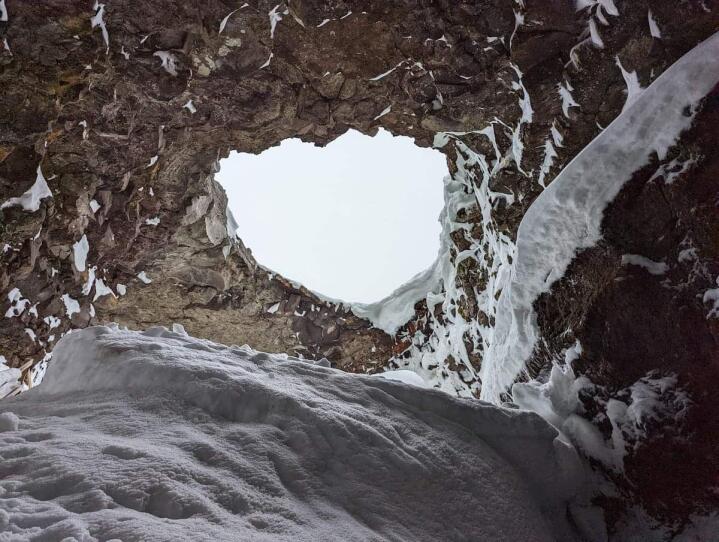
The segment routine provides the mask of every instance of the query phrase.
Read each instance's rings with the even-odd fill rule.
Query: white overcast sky
[[[448,173],[444,156],[437,151],[417,147],[409,137],[394,137],[382,129],[374,139],[351,130],[322,149],[292,138],[258,155],[234,152],[222,162],[217,178],[228,194],[229,205],[239,225],[238,234],[251,250],[259,263],[326,296],[354,302],[376,302],[432,264],[438,253],[440,228],[438,218],[443,205],[443,179]]]

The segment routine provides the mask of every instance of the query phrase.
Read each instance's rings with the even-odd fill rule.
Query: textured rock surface
[[[719,112],[719,88],[714,91],[706,100],[692,127],[663,163],[678,164],[660,178],[655,174],[662,169],[654,162],[636,174],[605,214],[603,241],[596,247],[582,252],[573,263],[571,272],[540,301],[541,327],[548,345],[546,355],[568,340],[579,339],[584,349],[578,370],[605,387],[596,397],[585,396],[588,412],[601,412],[606,400],[619,395],[646,374],[676,374],[678,388],[688,390],[692,405],[675,417],[646,421],[652,431],[626,462],[627,475],[652,497],[643,503],[656,515],[681,519],[699,501],[715,509],[719,504],[711,483],[707,484],[707,474],[718,472],[712,458],[716,452],[719,427],[719,397],[714,383],[719,379],[719,329],[712,313],[713,306],[704,293],[715,288],[719,270],[718,218],[717,209],[719,162],[715,150]],[[667,265],[664,272],[657,275],[638,265],[622,265],[623,254],[641,255]],[[577,330],[573,336],[562,332],[567,329]],[[671,172],[685,171],[673,179]]]
[[[495,304],[511,264],[513,238],[525,210],[559,170],[623,109],[627,88],[616,58],[645,87],[676,59],[719,28],[719,9],[714,1],[584,1],[579,11],[571,1],[294,1],[290,2],[215,0],[189,2],[110,0],[96,8],[87,0],[6,1],[8,20],[0,26],[0,203],[24,193],[34,184],[39,166],[53,195],[33,213],[16,206],[0,210],[0,297],[3,311],[18,309],[0,325],[0,351],[14,367],[26,367],[43,358],[61,332],[111,320],[133,327],[180,322],[193,334],[226,343],[247,343],[257,349],[328,358],[351,371],[373,371],[387,364],[416,367],[449,381],[458,394],[476,394],[483,351],[492,340]],[[627,461],[627,478],[652,514],[673,516],[717,506],[713,488],[719,468],[704,461],[718,454],[719,397],[711,387],[717,375],[716,321],[702,298],[717,276],[716,162],[716,98],[710,98],[695,125],[664,163],[693,157],[696,161],[669,184],[653,176],[659,162],[637,173],[607,214],[603,244],[580,255],[566,276],[536,305],[544,341],[531,361],[528,376],[537,376],[577,338],[586,348],[578,367],[611,397],[652,370],[675,373],[695,404],[670,434],[656,426],[657,438],[641,445]],[[324,145],[351,127],[371,134],[379,125],[445,151],[454,177],[448,188],[450,238],[443,294],[436,304],[419,301],[416,317],[392,338],[339,307],[330,306],[257,267],[249,251],[227,235],[225,195],[212,178],[218,160],[232,150],[257,153],[291,136]],[[639,254],[670,266],[666,276],[654,277],[638,266],[621,266],[622,254]],[[85,235],[89,246],[86,269],[79,271],[73,248]],[[682,489],[682,508],[669,508],[678,483]],[[485,177],[476,153],[486,156],[492,173]],[[68,316],[71,298],[78,301],[80,310]],[[495,143],[478,131],[491,127]],[[136,277],[143,271],[153,281],[147,284]],[[662,32],[652,36],[650,17]],[[557,156],[548,161],[547,141]],[[101,296],[103,284],[115,293]]]

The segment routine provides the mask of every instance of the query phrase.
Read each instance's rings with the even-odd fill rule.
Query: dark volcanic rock
[[[372,371],[413,358],[459,393],[475,394],[481,385],[477,373],[494,324],[493,301],[501,292],[500,274],[512,263],[496,250],[497,239],[511,245],[524,212],[557,172],[622,110],[626,88],[616,58],[646,86],[685,52],[718,29],[719,15],[715,1],[617,1],[617,15],[596,3],[577,11],[572,1],[321,1],[209,0],[197,2],[109,0],[95,9],[89,0],[6,0],[9,21],[0,23],[0,203],[23,194],[35,183],[38,166],[52,192],[33,213],[14,205],[0,211],[0,292],[4,312],[11,308],[10,292],[19,315],[1,320],[0,352],[12,366],[25,367],[25,381],[31,385],[31,368],[67,330],[112,320],[134,328],[181,323],[194,335],[226,343],[246,343],[261,350],[327,358],[340,367],[355,371]],[[604,241],[578,258],[562,281],[536,304],[544,340],[528,367],[535,377],[577,338],[586,348],[579,369],[611,395],[653,370],[675,374],[694,403],[673,434],[661,428],[627,460],[627,481],[651,513],[666,515],[674,487],[683,494],[678,516],[715,505],[718,464],[703,460],[719,452],[719,397],[712,386],[717,376],[717,320],[708,318],[702,296],[717,278],[716,97],[712,97],[667,161],[694,157],[695,163],[669,184],[651,178],[659,163],[638,172],[606,215]],[[380,126],[427,146],[437,143],[447,155],[459,204],[453,210],[444,301],[431,307],[421,299],[415,317],[393,338],[341,307],[329,304],[258,267],[249,250],[227,233],[226,197],[212,177],[218,161],[232,150],[257,153],[291,136],[323,145],[352,128],[372,135]],[[641,268],[620,265],[622,254],[638,254],[670,265],[666,277],[647,276]],[[553,130],[563,137],[553,164],[545,165],[545,148]],[[84,238],[88,241],[87,268],[79,271],[72,247]],[[576,105],[564,109],[558,85],[570,90]],[[494,172],[485,184],[478,154],[487,158]],[[650,35],[648,7],[661,29],[661,40]],[[601,35],[602,48],[587,37],[590,19]],[[493,126],[496,145],[477,131]],[[531,103],[530,120],[521,105]]]
[[[582,373],[614,392],[625,389],[648,373],[677,376],[679,389],[690,390],[691,403],[682,416],[653,421],[651,436],[639,446],[626,462],[627,476],[643,490],[643,504],[652,514],[678,521],[700,502],[707,511],[719,508],[719,498],[706,478],[717,471],[715,457],[719,448],[715,435],[719,435],[719,395],[715,384],[719,378],[719,324],[709,314],[714,305],[704,300],[704,293],[716,287],[719,274],[719,214],[716,207],[719,200],[719,159],[715,151],[719,113],[719,90],[708,96],[693,126],[660,164],[655,160],[633,177],[605,213],[602,244],[578,255],[569,273],[539,302],[543,335],[555,350],[578,337],[584,350],[579,367]],[[641,255],[668,266],[665,273],[656,275],[637,265],[622,265],[622,254]],[[568,329],[576,330],[573,336],[559,332]]]

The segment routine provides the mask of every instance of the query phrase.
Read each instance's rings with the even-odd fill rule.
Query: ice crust
[[[566,519],[569,502],[582,487],[584,475],[573,449],[556,440],[557,431],[534,413],[507,410],[379,378],[347,374],[284,356],[259,353],[245,347],[226,347],[161,328],[135,333],[111,326],[74,331],[59,342],[43,385],[0,404],[2,473],[0,480],[0,516],[5,532],[21,539],[134,540],[528,540],[578,540]]]

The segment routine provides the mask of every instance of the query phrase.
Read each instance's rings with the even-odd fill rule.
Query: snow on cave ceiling
[[[209,0],[200,4],[121,0],[96,5],[84,0],[6,1],[7,21],[0,21],[0,125],[0,200],[2,204],[0,287],[6,316],[0,329],[0,354],[28,386],[54,344],[67,330],[113,321],[133,328],[180,323],[195,336],[316,359],[326,357],[337,367],[354,372],[376,372],[389,365],[410,368],[434,386],[459,396],[479,396],[483,356],[493,343],[499,299],[512,277],[518,226],[527,209],[571,159],[610,124],[628,102],[686,52],[717,30],[719,15],[711,3],[684,3],[677,18],[675,1],[633,2],[466,2],[252,1]],[[698,400],[698,413],[719,412],[701,387],[717,370],[711,362],[716,330],[709,313],[717,274],[712,181],[713,101],[707,99],[692,128],[667,155],[636,172],[604,216],[602,241],[576,258],[558,284],[535,300],[538,340],[519,378],[537,376],[580,340],[584,351],[576,369],[610,391],[625,389],[653,370],[672,371]],[[232,150],[257,153],[293,136],[324,145],[351,128],[372,135],[380,127],[441,150],[449,159],[451,177],[445,182],[444,245],[439,262],[417,283],[409,283],[390,303],[353,308],[320,300],[308,291],[261,270],[229,224],[224,193],[213,178],[218,161]],[[694,497],[704,488],[688,466],[675,479],[694,483]],[[668,266],[663,276],[648,273],[638,257]],[[701,440],[703,453],[717,449],[716,438]],[[635,482],[649,475],[629,466]],[[708,426],[719,423],[717,413],[704,417]],[[649,509],[664,497],[646,496]],[[662,318],[669,311],[682,317]]]

